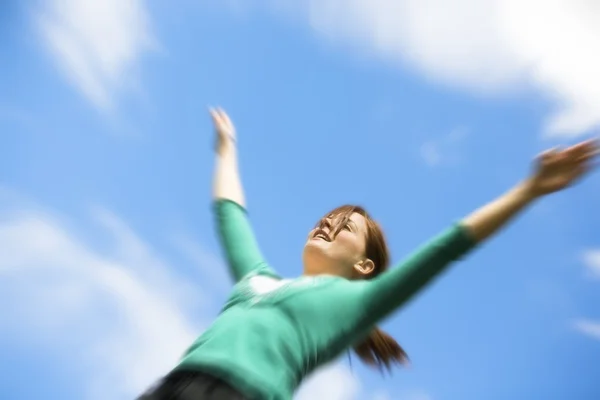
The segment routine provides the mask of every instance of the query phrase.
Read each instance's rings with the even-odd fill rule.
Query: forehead
[[[358,228],[359,227],[362,228],[366,227],[366,218],[362,215],[358,213],[354,212],[350,217],[350,220],[356,224]]]

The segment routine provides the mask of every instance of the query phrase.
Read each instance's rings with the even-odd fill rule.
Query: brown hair
[[[365,256],[373,262],[375,267],[373,272],[364,279],[371,279],[388,269],[389,252],[382,228],[369,214],[363,207],[352,205],[345,205],[335,209],[328,213],[327,217],[334,219],[331,229],[332,237],[336,236],[348,221],[353,213],[358,213],[365,218],[367,227],[366,238],[366,252]],[[408,356],[402,347],[389,335],[376,327],[364,341],[354,346],[354,350],[357,356],[365,363],[381,370],[385,369],[390,370],[393,364],[408,365]]]

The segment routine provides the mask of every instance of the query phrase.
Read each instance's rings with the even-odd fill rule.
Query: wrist
[[[221,155],[229,153],[234,153],[236,150],[236,141],[234,137],[230,137],[222,138],[222,137],[217,139],[216,148],[217,153]]]
[[[517,191],[518,195],[522,202],[527,203],[533,202],[542,196],[542,194],[536,188],[535,182],[532,178],[528,178],[522,182],[517,186]]]

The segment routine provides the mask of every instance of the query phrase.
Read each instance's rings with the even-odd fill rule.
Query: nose
[[[318,229],[319,229],[325,232],[326,232],[327,235],[330,235],[332,230],[332,222],[333,222],[331,218],[324,218],[319,222]]]

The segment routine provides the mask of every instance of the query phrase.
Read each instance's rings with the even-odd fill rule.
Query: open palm
[[[536,169],[531,180],[532,188],[537,195],[543,195],[555,192],[563,189],[574,183],[591,169],[592,162],[598,154],[598,142],[594,140],[590,140],[575,145],[565,149],[553,149],[545,152],[540,155],[537,160]]]

